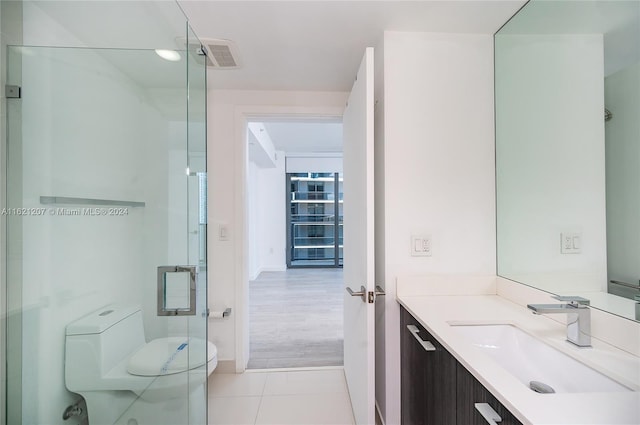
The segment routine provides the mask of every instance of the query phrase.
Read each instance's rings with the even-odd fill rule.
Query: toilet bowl
[[[184,415],[189,415],[188,406],[196,402],[201,404],[205,397],[204,384],[217,365],[217,350],[214,344],[203,339],[188,337],[167,337],[145,342],[141,308],[135,305],[112,304],[89,314],[67,325],[65,348],[65,383],[68,390],[80,394],[86,400],[89,425],[96,425],[120,423],[142,425],[146,424],[179,423]]]

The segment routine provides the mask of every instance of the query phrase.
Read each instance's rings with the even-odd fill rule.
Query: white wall
[[[248,164],[247,195],[248,209],[248,237],[249,243],[248,250],[249,280],[255,280],[262,271],[280,271],[286,269],[286,222],[285,153],[280,151],[273,151],[274,167],[262,167],[250,160]]]
[[[222,320],[210,320],[209,339],[217,345],[221,370],[243,371],[248,359],[248,282],[249,276],[248,259],[250,242],[247,230],[248,217],[247,212],[248,194],[246,132],[247,122],[250,117],[341,116],[347,97],[347,93],[335,92],[294,92],[213,90],[209,91],[208,132],[209,197],[210,201],[209,216],[209,229],[217,229],[222,223],[229,227],[229,240],[223,241],[214,236],[209,241],[209,307],[215,311],[232,306],[233,312],[230,318]]]
[[[260,168],[271,168],[275,167],[276,153],[275,147],[263,123],[255,122],[250,122],[248,125],[249,161],[256,163]]]
[[[606,288],[605,170],[604,155],[604,88],[603,41],[601,35],[507,35],[496,38],[496,75],[499,85],[496,89],[497,114],[498,208],[498,253],[500,275],[541,288],[553,288],[553,292],[600,291]],[[560,254],[560,236],[561,232],[580,232],[582,236],[582,254]]]
[[[379,86],[377,92],[377,119],[383,107],[384,123],[377,122],[376,147],[376,206],[377,282],[383,282],[387,295],[384,299],[384,320],[381,324],[379,310],[376,338],[384,342],[384,365],[380,364],[382,346],[378,346],[376,398],[387,425],[400,424],[400,360],[399,307],[395,299],[395,283],[398,276],[410,274],[453,274],[464,273],[495,275],[495,218],[492,35],[469,35],[386,32],[383,41],[382,63],[378,63],[377,70],[383,67],[384,81],[383,98]],[[410,235],[424,233],[432,235],[432,257],[410,257]]]
[[[262,168],[250,160],[248,164],[247,188],[248,216],[248,252],[249,280],[255,280],[262,271],[278,271],[286,269],[286,222],[285,159],[284,152],[275,152],[275,168]]]
[[[260,231],[256,242],[258,249],[259,271],[277,271],[286,269],[286,203],[287,193],[286,188],[285,153],[281,151],[276,151],[275,168],[268,168],[260,169],[258,182],[256,186],[258,201],[258,227]]]
[[[260,272],[260,257],[258,251],[258,242],[260,235],[258,221],[259,216],[258,207],[258,191],[257,191],[259,167],[255,162],[249,161],[247,165],[247,185],[248,189],[247,198],[247,213],[248,217],[247,230],[249,237],[248,255],[249,279],[254,280]]]
[[[325,172],[336,173],[343,173],[343,162],[342,153],[341,153],[317,154],[313,156],[306,154],[287,153],[286,164],[286,172],[289,173]]]
[[[605,78],[605,106],[613,112],[613,118],[605,124],[606,147],[607,235],[608,278],[630,283],[636,283],[640,277],[640,222],[638,214],[640,210],[640,179],[638,173],[640,162],[640,92],[640,63],[637,63]]]

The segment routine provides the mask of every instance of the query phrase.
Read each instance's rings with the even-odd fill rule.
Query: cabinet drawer
[[[523,425],[520,421],[489,392],[465,367],[458,363],[457,366],[457,424],[460,425],[486,425],[489,423],[482,416],[475,407],[475,403],[487,403],[502,419],[499,425]]]

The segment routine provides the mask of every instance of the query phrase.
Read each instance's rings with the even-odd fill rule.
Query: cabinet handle
[[[436,351],[436,347],[429,341],[425,341],[417,334],[421,331],[414,325],[407,325],[407,329],[411,332],[414,337],[422,346],[426,351]]]
[[[476,409],[490,425],[497,425],[497,423],[501,422],[502,418],[498,414],[488,403],[475,403],[474,405]]]

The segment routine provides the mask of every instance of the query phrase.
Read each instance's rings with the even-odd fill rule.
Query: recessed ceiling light
[[[179,61],[181,58],[180,54],[176,51],[174,50],[170,50],[156,49],[155,51],[157,55],[166,60],[176,62],[174,61]]]

